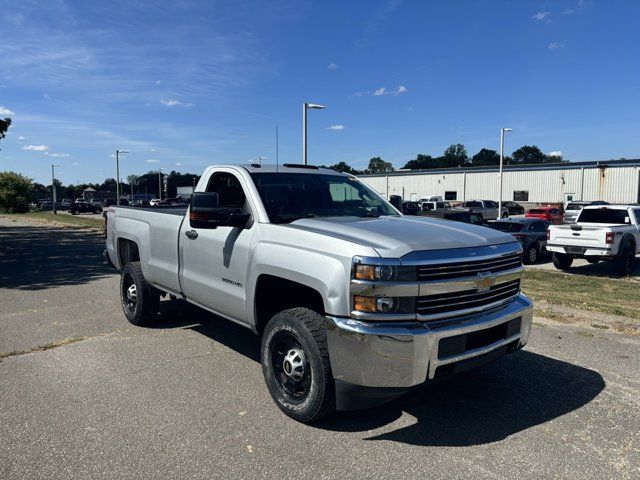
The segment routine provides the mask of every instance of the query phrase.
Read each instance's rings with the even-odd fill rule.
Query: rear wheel
[[[325,317],[307,308],[293,308],[275,314],[265,328],[262,338],[261,359],[264,378],[271,396],[279,408],[289,417],[302,422],[312,422],[332,413],[335,409],[335,387],[330,366],[325,327]]]
[[[120,290],[121,302],[124,314],[131,324],[139,326],[149,325],[156,319],[159,309],[160,293],[154,288],[149,285],[144,277],[140,263],[136,261],[127,263],[121,273]]]
[[[622,247],[622,250],[618,257],[614,261],[614,267],[618,275],[623,276],[627,276],[631,275],[635,264],[635,255],[633,246],[629,242]]]
[[[573,260],[573,256],[566,254],[556,253],[554,251],[552,260],[554,265],[557,269],[564,270],[568,269],[571,267]]]
[[[537,244],[538,243],[534,243],[525,250],[523,257],[523,262],[528,264],[532,264],[536,263],[539,257],[539,248]]]
[[[586,257],[587,262],[591,264],[595,264],[599,263],[600,259],[596,257]]]

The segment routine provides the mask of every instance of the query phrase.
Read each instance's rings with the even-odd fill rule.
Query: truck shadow
[[[396,400],[376,408],[351,412],[341,412],[314,424],[314,428],[343,432],[369,432],[375,429],[388,430],[405,412],[417,419],[413,424],[368,437],[368,441],[387,440],[422,446],[469,446],[499,441],[519,432],[572,412],[589,403],[606,387],[601,375],[595,371],[528,351],[522,350],[478,370],[424,386]],[[161,308],[163,319],[156,328],[189,328],[219,343],[256,362],[260,363],[260,338],[247,329],[181,302],[164,302]]]
[[[101,257],[101,253],[104,247],[104,238],[99,234],[86,231],[33,225],[16,227],[10,226],[0,226],[0,288],[28,290],[39,290],[58,286],[84,284],[101,277],[112,275],[116,272],[105,265]]]
[[[409,426],[370,436],[368,440],[387,440],[422,446],[467,446],[484,444],[499,441],[519,432],[554,419],[578,409],[593,400],[606,386],[601,375],[595,371],[524,350],[517,352],[478,370],[423,387],[389,404],[368,411],[342,412],[316,426],[334,431],[365,432],[385,426],[398,418],[405,412],[415,417],[417,421]]]

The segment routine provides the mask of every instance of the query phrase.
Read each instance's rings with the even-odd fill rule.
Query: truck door
[[[234,227],[200,228],[191,228],[188,217],[184,220],[180,238],[182,260],[181,265],[181,283],[184,294],[190,300],[225,316],[244,322],[247,318],[245,302],[246,298],[246,281],[250,248],[256,229],[253,225],[253,216],[244,229]],[[211,174],[206,191],[218,193],[220,207],[235,208],[242,209],[244,213],[252,213],[249,201],[245,194],[244,180],[230,171],[218,171]]]

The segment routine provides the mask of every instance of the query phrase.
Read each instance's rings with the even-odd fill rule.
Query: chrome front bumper
[[[327,336],[333,376],[337,380],[355,385],[371,387],[412,387],[435,377],[437,368],[481,356],[516,342],[519,348],[527,343],[530,332],[533,314],[532,302],[521,293],[514,301],[497,309],[460,318],[443,326],[435,327],[418,322],[365,322],[349,318],[327,317]],[[440,341],[445,338],[482,331],[501,325],[521,317],[519,332],[486,345],[468,350],[463,353],[447,356],[439,355]]]

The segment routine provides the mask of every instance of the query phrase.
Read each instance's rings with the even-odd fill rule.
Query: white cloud
[[[367,95],[376,96],[380,96],[389,95],[396,96],[403,93],[405,93],[409,90],[405,86],[400,85],[394,89],[388,90],[384,87],[380,87],[372,92],[358,92],[354,95],[358,96]]]
[[[81,164],[77,162],[75,162],[71,165],[75,166],[79,166]]]
[[[554,50],[559,49],[564,47],[565,45],[564,43],[550,42],[548,45],[548,49],[553,51]]]
[[[45,145],[25,145],[21,148],[24,150],[31,151],[44,151],[48,150],[49,147]]]
[[[160,160],[152,159],[148,159],[147,158],[146,163],[155,163],[153,164],[161,163]]]
[[[173,165],[177,166],[181,166],[184,164],[181,162],[177,162]]]
[[[532,18],[539,21],[543,20],[550,15],[550,12],[546,11],[542,12],[539,12],[533,15]]]
[[[327,130],[331,130],[336,131],[344,130],[346,128],[344,125],[340,124],[335,124],[337,125],[332,125],[328,127],[327,126]]]
[[[554,157],[561,157],[562,155],[562,151],[552,151],[548,153],[548,156]]]
[[[52,153],[51,155],[52,157],[61,158],[66,158],[71,156],[70,154],[64,153]]]
[[[336,69],[338,69],[338,65],[337,64],[332,62],[333,63],[328,64],[327,68],[331,70]]]
[[[5,106],[0,105],[0,115],[14,115],[15,113],[7,108],[3,107]]]
[[[22,136],[20,136],[19,135],[18,140],[25,140],[26,137]]]
[[[158,80],[154,83],[157,85],[160,85],[161,81],[162,80]]]
[[[194,105],[191,103],[185,103],[180,101],[176,99],[161,99],[160,101],[163,105],[171,107],[176,106],[181,106],[190,107]]]
[[[46,92],[44,95],[43,93],[43,98],[47,100],[50,100],[51,98]]]

